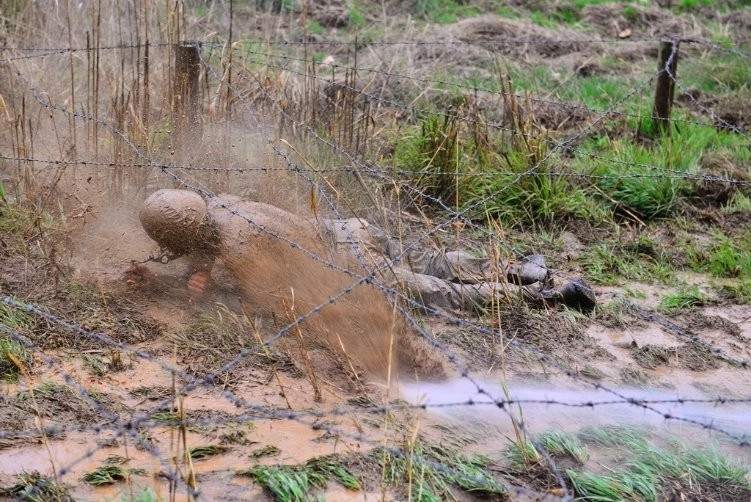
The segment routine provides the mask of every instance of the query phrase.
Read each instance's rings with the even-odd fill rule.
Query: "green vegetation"
[[[660,244],[646,236],[642,236],[632,241],[624,242],[616,241],[595,243],[583,253],[580,260],[586,272],[586,278],[596,284],[611,285],[621,285],[631,281],[649,283],[659,282],[670,285],[674,280],[675,270]]]
[[[538,446],[542,448],[555,459],[569,458],[579,465],[583,464],[588,460],[589,454],[586,448],[575,435],[558,430],[551,430],[540,434],[535,438]],[[525,472],[531,468],[547,467],[546,460],[530,441],[514,442],[505,452],[513,470],[517,472]]]
[[[692,259],[692,265],[698,271],[705,271],[716,277],[723,278],[738,278],[746,280],[751,279],[751,256],[748,252],[748,247],[751,243],[751,233],[747,232],[732,238],[716,231],[712,236],[711,243],[707,249],[697,249],[688,245],[688,252]]]
[[[579,470],[568,469],[566,472],[578,496],[586,500],[614,501],[635,499],[650,501],[662,500],[671,493],[700,494],[710,489],[713,497],[732,499],[748,498],[751,494],[751,484],[748,478],[748,466],[734,462],[715,450],[689,447],[673,440],[666,448],[655,448],[649,444],[645,431],[627,427],[586,428],[578,435],[584,444],[619,448],[627,460],[614,462],[612,468],[608,466],[609,474],[595,474]]]
[[[434,23],[441,24],[448,24],[456,22],[460,19],[476,15],[481,13],[480,9],[454,0],[412,0],[412,10],[417,16],[421,16]]]
[[[683,176],[696,174],[701,156],[718,141],[718,133],[710,129],[686,125],[683,132],[675,131],[668,137],[660,139],[652,146],[637,144],[626,138],[590,143],[582,148],[583,153],[593,157],[581,156],[576,162],[579,171],[595,176],[594,184],[595,192],[606,198],[615,211],[631,212],[640,218],[651,219],[668,215],[680,208],[690,195],[691,183]],[[623,174],[627,165],[628,175]]]
[[[230,448],[225,446],[217,445],[206,445],[204,446],[199,446],[193,447],[189,449],[189,455],[192,460],[197,460],[214,456],[222,454],[230,450]]]
[[[20,374],[29,370],[33,361],[32,355],[25,346],[16,340],[2,336],[0,336],[0,378],[12,383],[17,381]]]
[[[248,476],[274,495],[280,501],[300,502],[309,500],[308,492],[315,487],[324,488],[327,484],[327,479],[332,478],[349,490],[359,490],[361,486],[359,481],[346,469],[332,457],[317,457],[299,466],[265,466],[259,465],[249,469],[237,471],[235,475]]]
[[[606,216],[605,210],[586,194],[584,188],[576,185],[565,169],[554,168],[559,158],[548,150],[547,138],[530,112],[529,102],[523,102],[514,93],[509,79],[504,85],[504,107],[513,124],[508,131],[488,130],[470,102],[463,102],[459,113],[466,114],[467,121],[456,119],[457,115],[429,115],[422,120],[418,129],[413,128],[396,143],[395,159],[397,166],[412,177],[412,183],[428,196],[428,200],[462,211],[475,219],[497,218],[513,226],[524,224],[540,226],[570,218],[599,221]]]
[[[475,455],[468,457],[456,450],[441,446],[427,446],[418,442],[409,453],[398,453],[387,448],[377,448],[369,456],[378,461],[383,473],[383,480],[388,483],[402,486],[408,485],[411,499],[421,501],[439,501],[451,497],[451,487],[456,487],[464,491],[476,494],[507,494],[507,488],[496,480],[488,469],[493,460],[481,455]]]
[[[127,474],[124,469],[116,465],[105,465],[84,474],[82,480],[88,484],[95,486],[100,486],[112,484],[126,479]]]
[[[682,493],[687,496],[702,494],[729,499],[746,499],[751,493],[751,483],[748,478],[748,466],[732,461],[713,449],[688,447],[670,438],[667,446],[658,448],[651,444],[649,431],[638,428],[623,426],[594,426],[584,428],[575,434],[554,430],[540,434],[536,441],[558,462],[565,458],[572,460],[576,466],[565,470],[578,499],[605,501],[636,500],[654,501],[668,499],[672,493]],[[547,465],[542,457],[529,442],[513,444],[506,452],[513,471],[538,478]],[[595,474],[587,469],[590,448],[613,453],[613,457],[603,458],[598,455],[598,462],[606,469],[604,474]]]
[[[0,378],[10,382],[17,381],[19,374],[29,370],[33,362],[33,358],[32,354],[24,344],[20,341],[1,331],[0,332]],[[4,326],[20,334],[34,326],[34,319],[28,312],[0,303],[0,325]]]
[[[696,285],[686,288],[682,288],[673,293],[666,295],[660,300],[659,309],[668,312],[678,312],[696,306],[700,306],[706,304],[708,300],[705,294],[701,293]]]
[[[6,488],[0,488],[0,495],[12,497],[18,500],[22,500],[30,502],[44,502],[48,501],[65,502],[73,502],[73,499],[69,492],[69,488],[57,483],[52,479],[35,471],[30,473],[25,472],[18,475],[18,482],[10,487]]]

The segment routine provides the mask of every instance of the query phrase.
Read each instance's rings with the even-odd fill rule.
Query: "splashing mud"
[[[147,199],[140,214],[145,229],[165,250],[178,256],[187,255],[194,272],[207,273],[213,268],[214,259],[219,258],[239,290],[239,310],[246,315],[263,319],[268,326],[267,341],[272,342],[283,337],[297,346],[300,357],[307,367],[312,361],[316,371],[322,371],[326,376],[342,370],[356,380],[362,368],[369,379],[392,383],[397,375],[408,376],[416,373],[423,379],[443,376],[442,365],[410,330],[398,310],[373,283],[367,265],[347,253],[337,253],[331,235],[315,221],[289,213],[277,207],[228,195],[211,198],[207,207],[199,195],[185,190],[159,190]],[[323,349],[323,357],[316,357],[317,349]]]

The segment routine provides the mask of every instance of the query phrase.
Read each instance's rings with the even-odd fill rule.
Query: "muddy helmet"
[[[207,212],[207,205],[200,195],[187,190],[169,189],[161,189],[149,196],[144,202],[139,214],[140,221],[147,234],[163,248],[176,255],[183,255],[198,249],[212,248],[215,244],[212,238],[213,223]]]

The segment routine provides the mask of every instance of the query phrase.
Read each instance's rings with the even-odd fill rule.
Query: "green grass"
[[[575,102],[597,110],[604,110],[610,107],[613,102],[632,91],[635,82],[618,76],[600,75],[594,75],[577,79],[574,85],[569,85],[561,88],[559,93],[562,101]],[[628,100],[618,109],[623,112],[636,113],[640,102],[641,97],[637,96]]]
[[[299,466],[278,465],[274,466],[265,466],[259,465],[249,469],[236,471],[236,475],[247,476],[251,477],[254,481],[273,494],[276,500],[293,502],[310,500],[309,491],[315,487],[323,488],[327,486],[328,477],[332,478],[349,490],[358,490],[362,488],[358,479],[354,476],[338,462],[331,457],[317,457]]]
[[[538,26],[545,28],[553,29],[560,25],[560,23],[558,19],[551,17],[548,13],[539,11],[534,11],[529,14],[528,19]]]
[[[710,93],[716,96],[737,93],[748,89],[751,82],[751,69],[747,59],[740,55],[728,52],[715,51],[708,56],[699,56],[687,57],[679,63],[678,75],[684,86],[689,89],[697,89],[705,93]],[[719,38],[717,42],[723,45],[723,38]]]
[[[189,455],[192,460],[197,460],[206,458],[218,455],[225,453],[231,449],[225,446],[217,445],[207,445],[205,446],[200,446],[194,447],[189,449]]]
[[[653,144],[638,144],[626,137],[611,139],[602,137],[585,143],[581,149],[583,154],[574,161],[576,171],[593,176],[592,195],[602,197],[610,203],[614,210],[645,219],[651,219],[671,215],[690,202],[694,186],[686,177],[697,173],[702,156],[708,151],[734,151],[736,147],[736,137],[713,129],[686,123],[671,132],[670,136],[655,140]]]
[[[0,378],[10,382],[17,381],[19,374],[30,369],[33,363],[33,355],[24,344],[8,335],[0,334]],[[0,323],[10,329],[17,332],[23,332],[33,327],[35,323],[34,319],[28,312],[0,303]]]
[[[362,26],[366,24],[365,18],[361,11],[354,5],[350,5],[349,10],[349,21],[352,25],[357,26]]]
[[[694,494],[694,496],[708,492],[712,494],[720,493],[720,499],[733,500],[747,499],[751,494],[751,485],[748,480],[748,467],[729,460],[721,454],[711,449],[690,449],[677,444],[665,449],[657,449],[647,446],[639,445],[634,452],[635,456],[626,462],[621,469],[615,468],[611,474],[596,474],[572,470],[566,471],[577,495],[583,500],[613,501],[628,500],[639,500],[652,501],[663,500],[672,493]]]
[[[428,202],[440,201],[447,207],[466,212],[471,219],[499,218],[510,226],[544,226],[556,221],[571,219],[599,221],[608,216],[606,207],[587,195],[584,187],[578,186],[559,163],[556,155],[544,160],[548,154],[547,143],[542,133],[534,123],[534,117],[525,114],[517,96],[506,92],[506,107],[514,122],[511,131],[489,131],[476,121],[468,123],[448,116],[432,115],[425,116],[419,126],[405,131],[395,143],[394,161],[415,186],[426,194]]]
[[[418,501],[440,501],[452,498],[452,486],[479,496],[503,495],[507,495],[507,488],[495,479],[488,468],[492,463],[490,459],[481,455],[467,456],[451,448],[440,446],[427,446],[418,442],[409,453],[397,454],[391,450],[383,448],[374,449],[370,456],[378,461],[382,469],[384,481],[395,486],[410,486],[410,499]]]
[[[592,426],[579,430],[578,437],[584,445],[597,448],[607,452],[612,451],[617,452],[611,462],[599,460],[606,470],[606,474],[597,474],[581,470],[570,469],[566,471],[578,498],[582,500],[610,501],[631,500],[655,501],[669,498],[672,493],[683,493],[689,500],[700,495],[709,500],[746,500],[751,493],[751,484],[748,479],[749,469],[747,465],[733,461],[714,449],[689,447],[670,438],[666,447],[657,448],[650,444],[650,435],[647,430],[626,426],[614,426],[598,427]]]
[[[582,465],[589,459],[589,453],[586,447],[576,435],[559,430],[551,430],[539,434],[536,438],[537,445],[543,448],[556,461],[565,458],[571,459],[578,465]],[[505,457],[510,463],[512,470],[518,473],[523,473],[540,468],[547,468],[547,462],[541,454],[530,441],[515,442],[505,450]]]
[[[719,231],[714,231],[711,235],[710,244],[703,248],[692,242],[686,242],[685,247],[692,269],[701,272],[709,272],[712,276],[720,278],[733,278],[746,281],[751,279],[751,255],[747,252],[751,244],[751,232],[746,231],[738,235],[728,236]]]
[[[454,23],[460,19],[470,17],[481,13],[480,9],[455,0],[412,0],[412,12],[416,15],[424,18],[436,24],[449,24]]]
[[[633,281],[651,284],[657,282],[665,284],[672,284],[675,279],[675,271],[670,259],[665,253],[660,245],[647,237],[643,236],[631,242],[596,242],[581,254],[580,261],[585,271],[585,278],[595,284],[610,285],[620,285]]]
[[[648,444],[647,438],[648,436],[647,431],[635,427],[625,426],[593,426],[582,428],[576,435],[584,445],[593,445],[605,447],[615,447],[624,448],[630,451],[645,448]]]
[[[15,498],[13,499],[31,502],[46,502],[50,501],[61,502],[72,502],[74,500],[70,494],[67,486],[59,484],[52,479],[36,472],[24,472],[18,475],[18,482],[7,488],[0,488],[0,495]]]
[[[495,8],[495,12],[498,16],[509,19],[516,19],[520,18],[520,14],[513,7],[505,5],[501,5]]]
[[[685,310],[697,306],[705,305],[708,300],[707,296],[701,292],[697,286],[691,286],[682,288],[672,293],[665,295],[661,299],[657,309],[667,312],[676,312]]]
[[[102,486],[116,483],[117,482],[125,480],[127,473],[123,468],[116,465],[106,465],[85,473],[82,479],[85,482],[93,486]]]
[[[29,371],[33,362],[33,356],[23,344],[11,338],[0,336],[0,378],[12,383],[17,381],[20,374]]]
[[[679,11],[688,11],[693,10],[704,7],[712,7],[716,0],[680,0],[676,6]]]

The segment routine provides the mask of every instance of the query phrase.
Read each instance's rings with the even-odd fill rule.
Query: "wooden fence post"
[[[673,101],[678,57],[678,51],[679,41],[674,39],[669,39],[661,41],[660,45],[658,59],[658,74],[656,82],[654,103],[653,108],[653,128],[655,132],[659,131],[663,134],[670,134],[670,120]]]
[[[173,109],[174,147],[179,159],[183,158],[191,145],[197,145],[202,135],[202,128],[200,114],[200,92],[199,79],[201,70],[199,48],[198,44],[193,42],[183,42],[175,45],[175,79],[173,83]]]

